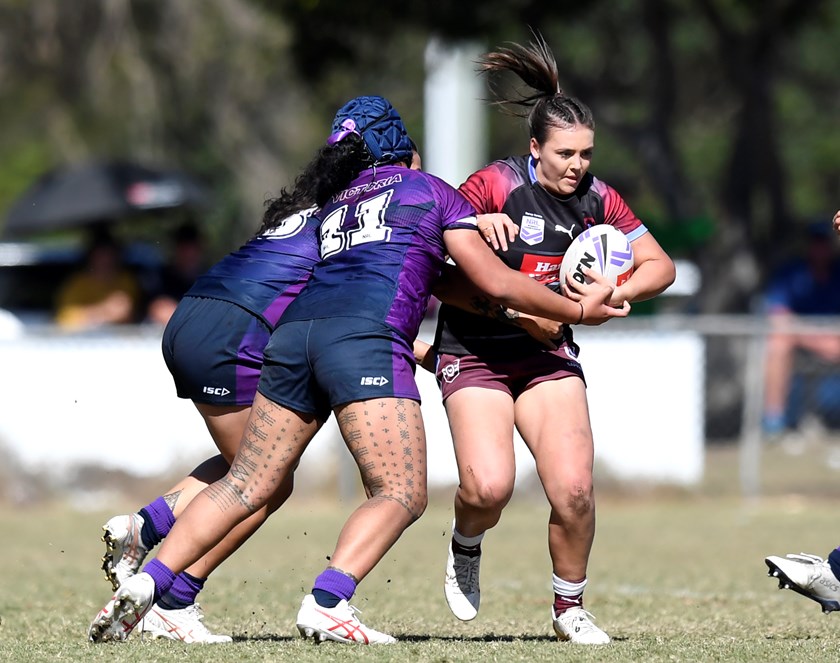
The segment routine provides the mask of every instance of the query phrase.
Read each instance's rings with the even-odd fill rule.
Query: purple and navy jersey
[[[563,197],[554,196],[538,183],[533,159],[527,155],[493,162],[469,177],[459,189],[479,214],[505,212],[521,229],[507,251],[498,251],[497,255],[506,265],[548,285],[558,281],[561,262],[573,239],[595,224],[610,224],[622,231],[631,242],[646,233],[647,229],[613,188],[587,173],[573,194]],[[544,346],[520,329],[445,305],[440,308],[436,344],[441,352],[459,355],[470,354],[495,355],[542,350]]]
[[[440,276],[446,253],[443,238],[445,230],[476,227],[474,211],[468,202],[451,186],[429,174],[392,165],[364,170],[346,189],[335,196],[319,212],[322,261],[317,265],[307,286],[285,313],[283,322],[338,316],[360,317],[384,323],[411,342],[416,337],[427,306],[433,284]]]
[[[195,281],[185,296],[206,297],[231,302],[260,317],[272,330],[286,309],[303,288],[319,258],[319,220],[315,214],[317,209],[313,208],[292,215],[281,222],[277,228],[253,238],[239,249],[226,256]]]

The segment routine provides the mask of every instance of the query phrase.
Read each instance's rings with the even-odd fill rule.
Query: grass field
[[[836,660],[840,649],[840,615],[822,616],[818,605],[791,592],[778,592],[775,581],[766,577],[763,556],[803,550],[823,555],[840,541],[840,521],[834,501],[792,496],[774,496],[749,504],[732,495],[717,497],[702,492],[689,495],[602,496],[586,606],[615,641],[606,647],[582,648],[555,641],[549,620],[550,576],[545,541],[545,501],[517,494],[499,526],[485,538],[482,572],[482,611],[475,621],[461,624],[451,616],[443,601],[441,583],[451,509],[448,500],[437,499],[363,584],[354,600],[369,625],[396,635],[402,642],[390,647],[368,648],[306,642],[298,638],[293,622],[300,599],[324,565],[349,506],[296,497],[246,547],[215,575],[200,598],[212,630],[234,634],[234,644],[202,646],[134,639],[122,644],[90,645],[85,641],[88,623],[110,594],[99,568],[101,525],[114,511],[80,512],[58,505],[20,510],[0,508],[2,541],[0,599],[0,660],[19,661],[321,661],[325,660],[422,661],[814,661]]]

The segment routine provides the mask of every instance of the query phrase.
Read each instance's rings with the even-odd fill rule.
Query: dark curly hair
[[[275,228],[284,220],[291,215],[314,206],[320,208],[333,196],[346,188],[353,179],[363,170],[373,165],[373,160],[362,138],[354,133],[333,145],[326,145],[320,148],[315,156],[296,179],[293,190],[283,188],[277,197],[266,201],[266,209],[258,235],[262,234]]]

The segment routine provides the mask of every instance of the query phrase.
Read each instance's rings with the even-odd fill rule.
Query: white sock
[[[579,582],[570,582],[552,574],[553,593],[566,597],[573,597],[582,594],[587,583],[587,579],[585,578]]]
[[[477,535],[469,537],[462,534],[455,529],[455,524],[453,520],[452,539],[461,546],[468,548],[478,546],[481,542],[485,533],[483,532]]]

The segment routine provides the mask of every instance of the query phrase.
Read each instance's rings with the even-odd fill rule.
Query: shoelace
[[[185,611],[191,616],[195,617],[199,622],[203,622],[203,614],[198,603],[193,603],[185,608]]]
[[[455,555],[456,561],[454,568],[457,582],[461,588],[465,587],[472,591],[475,587],[477,583],[477,577],[480,565],[480,556],[470,557],[463,555]]]
[[[355,620],[361,623],[361,619],[360,621],[357,616],[362,614],[362,610],[351,604],[347,603],[347,606],[350,618]]]
[[[204,635],[215,635],[203,623],[204,616],[199,604],[197,602],[186,607],[185,610],[188,614],[196,619],[197,623],[197,627]]]
[[[583,608],[571,608],[561,615],[574,611],[574,613],[572,621],[577,624],[581,630],[590,632],[600,630],[594,623],[595,619],[593,615]],[[559,619],[560,615],[556,618]]]

